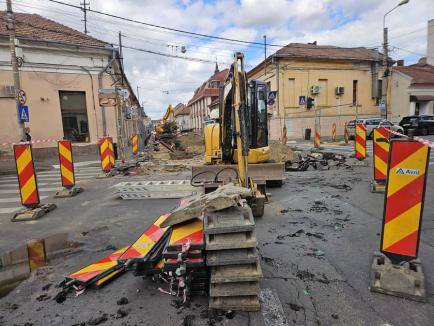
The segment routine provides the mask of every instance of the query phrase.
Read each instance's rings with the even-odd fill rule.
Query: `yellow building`
[[[273,105],[269,106],[270,120],[270,140],[282,140],[283,129],[286,125],[288,139],[299,139],[304,137],[306,129],[310,129],[314,133],[315,123],[319,124],[322,137],[330,137],[332,126],[336,122],[338,135],[343,135],[344,123],[356,117],[373,117],[380,116],[379,104],[381,96],[383,70],[381,64],[382,56],[377,51],[361,47],[357,48],[347,48],[317,45],[316,43],[309,44],[291,43],[278,51],[254,68],[248,74],[249,79],[259,79],[268,83],[269,91],[277,91],[277,99]],[[307,105],[309,97],[313,101],[311,108]]]

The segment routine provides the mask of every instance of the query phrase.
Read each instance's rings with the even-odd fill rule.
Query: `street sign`
[[[20,121],[21,122],[29,122],[29,115],[28,106],[23,105],[19,105],[18,108],[18,113]]]
[[[306,96],[299,96],[299,105],[305,105],[306,103]]]
[[[25,90],[20,90],[17,94],[18,100],[21,105],[27,104],[26,103],[26,99],[27,101],[26,94],[24,91]]]
[[[385,103],[384,99],[381,99],[379,103],[379,107],[378,105],[380,111],[384,111],[385,109]]]
[[[277,91],[271,91],[268,93],[267,104],[270,106],[274,105],[276,99],[277,93]]]

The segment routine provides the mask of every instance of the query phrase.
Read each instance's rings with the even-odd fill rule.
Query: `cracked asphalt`
[[[256,220],[256,231],[263,275],[261,288],[274,288],[282,305],[288,325],[434,325],[434,204],[430,201],[434,196],[434,171],[430,171],[419,253],[424,269],[428,298],[427,304],[369,292],[370,273],[373,253],[379,250],[384,195],[369,193],[371,167],[355,167],[350,169],[322,171],[290,172],[283,187],[267,189],[272,194],[264,216]],[[76,239],[84,243],[76,253],[56,259],[22,283],[7,296],[0,299],[0,325],[236,325],[274,325],[270,321],[262,322],[261,313],[237,313],[230,319],[225,316],[209,319],[206,314],[207,297],[194,298],[189,308],[177,309],[171,305],[173,298],[158,291],[159,284],[126,274],[100,290],[90,289],[76,298],[71,292],[62,304],[52,300],[59,291],[55,286],[69,273],[110,253],[109,247],[119,248],[132,242],[159,214],[167,212],[177,204],[177,200],[144,200],[124,201],[111,197],[109,187],[118,182],[135,179],[135,177],[116,177],[111,179],[88,182],[86,192],[77,197],[59,202],[59,208],[35,223],[20,225],[3,222],[0,232],[0,249],[5,251],[16,238],[25,239],[64,230],[76,234]],[[156,179],[182,179],[188,177],[188,172],[152,176]],[[129,300],[127,304],[120,306],[116,302],[124,296]]]

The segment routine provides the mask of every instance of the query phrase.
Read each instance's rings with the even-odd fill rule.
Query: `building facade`
[[[299,139],[304,137],[306,129],[311,129],[312,133],[317,125],[321,131],[321,135],[327,137],[331,136],[332,125],[336,123],[338,135],[343,135],[345,123],[356,117],[369,117],[380,116],[379,104],[381,96],[383,70],[381,66],[382,57],[377,51],[365,48],[344,48],[324,45],[324,47],[315,43],[309,44],[292,43],[281,49],[254,68],[248,74],[249,79],[257,79],[267,82],[269,91],[276,91],[276,100],[268,107],[270,118],[269,124],[270,140],[281,140],[283,135],[283,129],[286,125],[287,139]],[[309,99],[313,101],[309,108]]]
[[[194,93],[193,97],[189,101],[187,107],[190,111],[190,117],[193,128],[195,132],[202,133],[205,123],[205,121],[209,119],[210,109],[210,105],[219,95],[219,87],[224,81],[228,73],[228,69],[222,70],[224,71],[219,71],[216,65],[216,69],[213,75],[198,88]]]
[[[391,116],[391,120],[397,124],[404,117],[409,115],[434,114],[434,19],[428,22],[427,58],[421,58],[417,64],[406,66],[402,64],[392,68],[389,94],[390,92]]]
[[[73,141],[74,153],[88,152],[97,153],[97,145],[99,137],[112,136],[116,144],[121,134],[126,144],[133,133],[142,131],[147,128],[144,123],[149,119],[141,108],[128,82],[119,59],[118,51],[106,43],[38,15],[15,13],[16,31],[16,55],[20,63],[19,72],[20,83],[27,96],[26,104],[29,108],[29,122],[24,125],[30,129],[35,154],[41,153],[50,154],[57,149],[56,139],[68,139]],[[0,12],[0,119],[2,127],[0,131],[0,144],[10,144],[0,148],[3,154],[11,151],[10,143],[20,142],[15,96],[18,91],[15,87],[12,74],[8,32],[6,28],[6,12]]]
[[[175,120],[180,131],[185,131],[190,130],[192,129],[191,124],[190,113],[190,109],[186,107],[183,103],[180,103],[175,106],[174,110],[174,114]]]

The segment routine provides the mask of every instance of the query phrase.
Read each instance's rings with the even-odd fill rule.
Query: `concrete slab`
[[[241,249],[221,250],[211,251],[207,252],[207,265],[210,266],[239,265],[240,264],[254,264],[258,260],[258,256],[256,248],[245,248]]]
[[[221,266],[211,267],[211,272],[210,283],[241,282],[258,281],[262,276],[262,271],[259,262],[255,264],[235,265]]]
[[[264,324],[266,326],[287,326],[289,325],[286,318],[281,302],[279,298],[276,290],[268,288],[261,290],[259,296],[260,301],[261,305],[261,312],[263,316]]]
[[[238,232],[253,231],[255,227],[255,224],[251,209],[247,206],[243,207],[232,207],[221,211],[213,212],[208,213],[204,214],[204,234],[212,234],[229,233]]]
[[[246,248],[251,248],[256,247],[257,241],[255,231],[250,231],[246,232],[233,233],[217,234],[206,234],[205,236],[206,250],[224,250]]]
[[[236,297],[210,297],[209,308],[214,309],[230,310],[243,311],[260,311],[260,305],[259,300],[257,296],[238,296]]]
[[[210,290],[209,295],[212,297],[218,297],[241,296],[248,296],[252,295],[257,296],[260,290],[259,283],[258,281],[253,281],[249,282],[245,282],[223,283],[214,283],[210,284]]]

